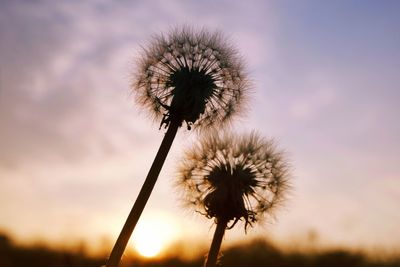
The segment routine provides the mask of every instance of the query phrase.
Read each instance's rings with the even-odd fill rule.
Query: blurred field
[[[264,266],[285,267],[313,267],[322,266],[327,267],[342,266],[349,267],[353,266],[358,267],[394,267],[400,266],[400,256],[393,257],[385,260],[380,260],[372,259],[361,253],[356,253],[343,250],[335,250],[320,252],[284,252],[276,248],[272,245],[262,241],[253,241],[252,243],[233,246],[223,251],[223,255],[219,265],[226,267],[243,267],[247,266],[258,267]],[[0,234],[0,267],[24,267],[29,266],[34,267],[38,266],[65,267],[98,267],[104,264],[106,255],[102,256],[90,256],[83,250],[79,251],[70,251],[53,249],[42,246],[32,246],[28,247],[15,245],[10,238],[3,234]],[[122,266],[127,267],[200,267],[203,263],[203,257],[197,257],[196,259],[188,260],[181,259],[179,256],[169,256],[163,259],[151,260],[147,260],[132,256],[125,258]],[[179,251],[173,251],[171,255],[178,255]]]

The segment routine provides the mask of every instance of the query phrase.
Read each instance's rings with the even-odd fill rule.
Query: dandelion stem
[[[225,220],[218,220],[215,232],[213,238],[211,246],[204,267],[215,267],[218,259],[218,256],[222,241],[227,225],[227,221]]]
[[[181,124],[176,122],[172,121],[171,122],[165,135],[155,158],[144,183],[136,200],[119,236],[114,246],[107,263],[106,267],[117,267],[125,249],[134,229],[139,219],[150,196],[162,167],[180,125]]]

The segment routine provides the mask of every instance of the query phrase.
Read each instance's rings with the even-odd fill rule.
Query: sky
[[[255,129],[263,136],[275,139],[291,160],[293,189],[286,204],[276,213],[275,218],[252,230],[245,236],[242,228],[226,232],[226,242],[262,237],[287,245],[310,243],[309,237],[312,232],[318,245],[394,249],[400,248],[400,214],[397,209],[400,202],[400,104],[400,36],[398,32],[400,3],[395,1],[220,1],[11,1],[0,1],[0,230],[10,233],[22,242],[41,240],[60,244],[85,240],[97,245],[106,240],[112,243],[118,234],[129,212],[164,134],[135,103],[130,86],[137,58],[152,36],[183,25],[222,31],[241,54],[254,87],[247,113],[235,120],[231,130],[240,133]],[[197,134],[182,128],[177,136],[143,216],[142,222],[169,221],[171,240],[198,240],[208,242],[212,235],[212,222],[181,206],[177,190],[173,186],[177,161],[181,152],[196,140]]]

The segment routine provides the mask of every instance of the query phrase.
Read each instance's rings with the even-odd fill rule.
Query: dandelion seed
[[[277,150],[273,142],[260,138],[255,132],[239,137],[227,134],[214,133],[207,135],[194,147],[186,152],[185,159],[180,163],[177,186],[182,188],[185,193],[185,199],[190,206],[194,206],[195,210],[209,218],[214,220],[217,226],[206,264],[207,267],[215,265],[216,260],[225,230],[233,228],[238,221],[243,221],[245,230],[248,226],[252,226],[267,214],[271,214],[273,210],[284,198],[289,186],[288,180],[289,174],[287,163],[282,153]],[[180,179],[183,175],[187,179]]]
[[[132,85],[135,93],[137,102],[147,108],[156,119],[160,120],[160,130],[163,126],[168,128],[148,175],[112,251],[106,267],[113,267],[117,266],[124,251],[131,235],[150,196],[178,129],[185,122],[189,131],[192,127],[199,128],[206,128],[216,124],[220,127],[231,118],[231,116],[239,110],[247,91],[249,84],[243,69],[243,64],[236,51],[225,40],[221,33],[216,32],[212,33],[205,30],[196,33],[188,27],[172,31],[169,36],[159,35],[154,37],[150,46],[144,49],[134,81]]]
[[[139,63],[139,70],[133,85],[137,94],[137,101],[150,110],[156,119],[161,119],[160,127],[167,127],[172,121],[179,123],[186,122],[188,128],[194,127],[209,126],[213,124],[219,125],[230,118],[240,106],[249,87],[249,83],[243,68],[243,63],[234,48],[228,44],[222,34],[218,32],[211,33],[205,30],[195,33],[188,26],[174,31],[168,36],[161,35],[154,37],[153,43],[149,48],[144,50],[144,54]]]

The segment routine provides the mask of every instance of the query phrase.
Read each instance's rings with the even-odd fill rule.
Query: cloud
[[[12,166],[38,160],[79,160],[88,156],[92,153],[111,153],[113,149],[120,149],[124,142],[130,143],[135,132],[134,119],[130,124],[127,116],[134,116],[133,101],[129,99],[129,74],[127,66],[131,60],[131,45],[135,44],[135,35],[128,35],[128,29],[121,31],[114,31],[122,25],[120,19],[113,23],[114,13],[104,18],[107,22],[97,26],[94,18],[98,17],[101,10],[83,4],[72,9],[68,4],[52,5],[48,2],[40,5],[26,3],[18,5],[11,3],[3,4],[1,17],[2,21],[0,30],[2,38],[0,53],[1,57],[1,91],[0,120],[1,148],[0,157],[3,165]],[[102,32],[97,28],[102,26]]]

